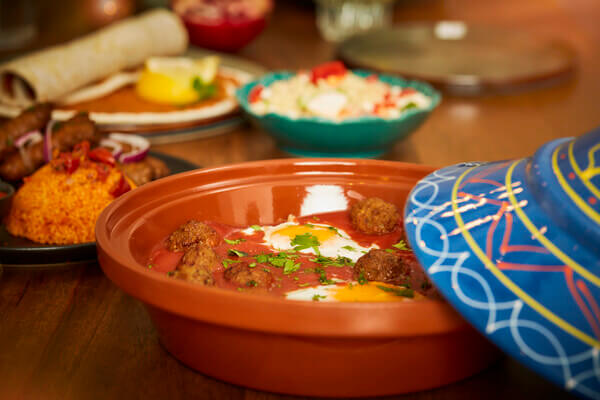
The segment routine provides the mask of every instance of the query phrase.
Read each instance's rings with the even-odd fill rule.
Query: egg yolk
[[[297,225],[293,225],[282,228],[272,233],[275,235],[279,235],[289,237],[291,241],[298,235],[309,233],[317,237],[317,238],[321,244],[325,242],[337,234],[334,230],[325,227],[315,226]]]
[[[383,290],[377,286],[382,286],[392,288],[399,288],[395,286],[380,282],[369,282],[362,285],[358,284],[348,285],[336,290],[333,296],[334,299],[343,302],[392,302],[403,301],[410,298],[408,297],[399,296]],[[413,292],[414,298],[418,297],[418,293]]]

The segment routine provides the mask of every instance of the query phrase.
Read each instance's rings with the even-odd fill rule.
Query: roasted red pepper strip
[[[323,79],[332,76],[342,76],[346,74],[347,70],[343,63],[339,61],[335,61],[331,62],[325,63],[315,67],[311,71],[311,82],[316,83],[319,79]]]
[[[105,148],[99,147],[91,151],[90,151],[88,155],[90,159],[96,161],[112,166],[116,165],[116,160],[110,151]]]
[[[255,85],[251,90],[248,95],[248,100],[250,103],[254,103],[260,100],[260,96],[264,88],[262,85]]]
[[[110,192],[115,198],[120,196],[125,193],[132,189],[130,185],[122,174],[120,179],[114,188]]]
[[[80,159],[78,158],[73,157],[71,154],[67,153],[61,153],[60,158],[60,159],[65,170],[68,174],[72,174],[73,172],[77,170],[80,164]]]

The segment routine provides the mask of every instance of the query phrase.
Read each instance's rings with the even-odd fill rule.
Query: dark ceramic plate
[[[35,243],[26,239],[15,237],[9,234],[6,230],[4,225],[0,225],[0,264],[5,266],[24,267],[62,267],[66,265],[94,260],[96,259],[96,246],[94,242],[72,245],[46,245]],[[166,154],[155,152],[150,152],[151,155],[165,162],[172,174],[188,171],[198,168],[198,166],[190,162]]]

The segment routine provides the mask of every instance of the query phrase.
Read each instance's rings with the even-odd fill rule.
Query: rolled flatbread
[[[0,65],[0,103],[21,107],[26,107],[36,102],[56,101],[78,89],[118,72],[141,65],[148,57],[179,55],[186,50],[188,42],[187,32],[179,18],[168,10],[160,9],[147,12],[141,15],[118,22],[82,38],[16,59]]]

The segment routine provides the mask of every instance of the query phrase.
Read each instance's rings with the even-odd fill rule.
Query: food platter
[[[68,245],[45,245],[35,243],[26,239],[14,237],[8,233],[3,224],[0,227],[0,265],[6,268],[61,268],[73,264],[77,264],[92,261],[96,259],[96,248],[95,243],[88,243]],[[172,174],[188,171],[198,168],[198,166],[182,159],[158,152],[151,151],[150,155],[155,157],[165,162]]]

